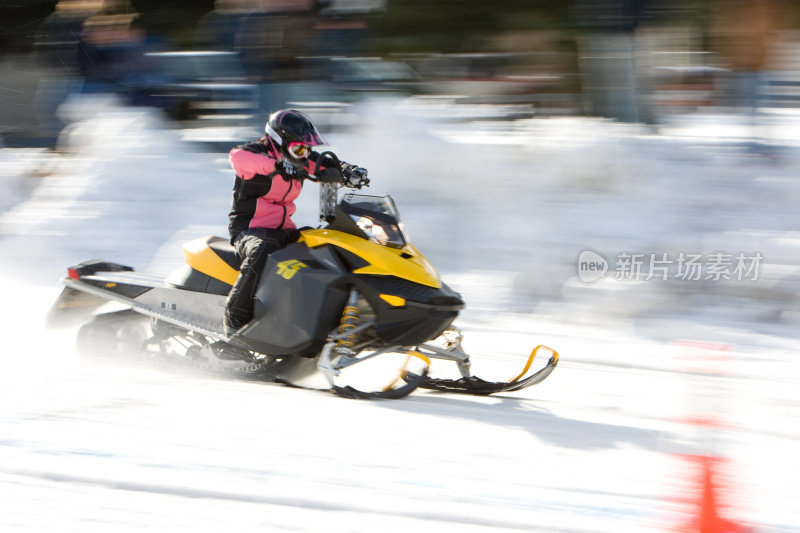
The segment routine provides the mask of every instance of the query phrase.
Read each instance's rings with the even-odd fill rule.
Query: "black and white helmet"
[[[265,127],[265,131],[274,142],[280,147],[285,150],[291,143],[302,143],[311,147],[324,144],[327,144],[317,129],[306,115],[298,111],[289,109],[277,111],[271,114]]]

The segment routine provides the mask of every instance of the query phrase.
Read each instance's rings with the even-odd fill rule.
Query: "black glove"
[[[312,153],[311,160],[316,162],[319,167],[334,167],[340,165],[338,158],[331,152],[325,152],[315,157],[314,156],[315,153]]]
[[[366,168],[350,165],[346,163],[342,165],[343,184],[346,186],[359,189],[365,186],[369,185],[368,172]]]
[[[321,171],[317,176],[319,181],[323,183],[342,183],[343,178],[341,172],[335,168],[329,167]]]
[[[308,176],[307,172],[303,169],[299,169],[295,167],[292,163],[286,160],[281,160],[276,162],[275,167],[276,171],[280,174],[287,179],[302,179]]]

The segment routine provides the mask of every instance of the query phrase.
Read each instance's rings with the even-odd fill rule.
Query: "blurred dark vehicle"
[[[505,113],[510,113],[516,116],[575,114],[579,108],[579,88],[576,74],[563,66],[570,62],[559,54],[515,53],[461,53],[457,54],[423,54],[408,58],[407,62],[418,72],[425,81],[420,92],[429,96],[449,96],[455,104],[503,107]]]
[[[314,123],[326,131],[346,130],[357,124],[357,117],[351,113],[351,105],[369,96],[409,97],[419,91],[424,81],[407,63],[371,57],[319,56],[299,58],[305,70],[310,74],[309,82],[292,84],[264,84],[270,94],[262,99],[262,104],[273,103],[272,107],[291,107],[303,111],[313,118]],[[284,85],[282,92],[276,92],[275,86]]]
[[[134,105],[147,105],[163,109],[167,116],[176,121],[187,122],[212,120],[222,125],[243,123],[252,118],[258,109],[259,91],[257,85],[248,82],[240,57],[236,52],[220,51],[175,51],[171,52],[153,52],[144,54],[146,68],[129,88]]]
[[[361,93],[369,93],[376,92],[380,93],[393,92],[409,94],[419,90],[421,86],[422,78],[406,63],[399,61],[390,61],[369,57],[332,57],[327,59],[328,63],[327,67],[331,81],[337,89]]]

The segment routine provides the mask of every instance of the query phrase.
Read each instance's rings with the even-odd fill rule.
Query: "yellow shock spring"
[[[359,309],[355,306],[349,305],[344,308],[339,328],[339,334],[344,336],[337,341],[337,348],[349,348],[353,346],[355,341],[355,334],[345,335],[345,334],[356,327],[359,321]]]

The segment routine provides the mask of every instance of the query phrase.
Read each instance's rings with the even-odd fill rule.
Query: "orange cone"
[[[702,469],[702,484],[700,498],[699,511],[689,524],[676,531],[703,533],[742,533],[749,532],[748,528],[721,517],[719,513],[718,488],[715,482],[713,470],[713,464],[716,459],[708,456],[695,456],[691,458],[699,461]]]

